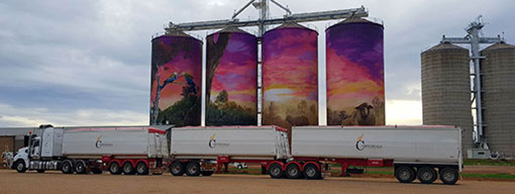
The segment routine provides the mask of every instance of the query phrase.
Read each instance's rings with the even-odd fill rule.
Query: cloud
[[[68,112],[52,112],[50,109],[34,107],[28,108],[19,108],[4,104],[0,104],[0,126],[21,127],[36,127],[42,124],[49,123],[58,126],[73,126],[86,125],[90,126],[99,125],[144,125],[148,124],[148,114],[122,110],[120,111],[105,109],[92,108],[72,110]]]

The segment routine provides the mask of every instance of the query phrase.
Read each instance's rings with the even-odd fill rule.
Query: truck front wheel
[[[182,163],[178,162],[173,162],[170,166],[170,171],[173,176],[183,176],[183,175],[185,172],[184,165]]]
[[[459,175],[456,169],[452,168],[444,168],[440,170],[439,169],[440,174],[440,178],[441,180],[444,184],[453,185],[456,183],[459,177]]]
[[[189,162],[186,168],[186,174],[189,176],[199,176],[200,174],[200,164],[198,162],[192,161],[193,162]]]
[[[26,172],[27,168],[25,166],[25,162],[23,160],[19,160],[17,161],[15,166],[18,173],[22,173]]]
[[[114,161],[115,162],[111,162],[111,164],[109,166],[109,172],[113,175],[117,175],[121,174],[122,170],[121,172],[120,164],[118,162]]]
[[[414,181],[416,177],[415,172],[413,168],[408,166],[401,166],[395,169],[395,176],[398,180],[399,182],[404,183],[410,183]]]

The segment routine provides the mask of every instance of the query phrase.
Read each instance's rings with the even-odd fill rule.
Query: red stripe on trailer
[[[149,133],[155,133],[162,134],[166,134],[166,131],[163,131],[163,130],[151,127],[149,127],[148,130]]]

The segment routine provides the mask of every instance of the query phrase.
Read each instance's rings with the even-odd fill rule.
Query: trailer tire
[[[170,166],[169,171],[170,169],[170,173],[174,176],[183,176],[185,172],[185,169],[183,164],[179,162],[173,162]]]
[[[282,177],[284,173],[280,164],[275,163],[270,165],[268,171],[271,177],[272,178],[273,178],[277,179]]]
[[[61,170],[63,174],[72,174],[73,172],[73,165],[71,161],[69,160],[65,160],[61,165]]]
[[[438,175],[435,169],[431,167],[425,166],[427,167],[423,167],[417,170],[417,177],[419,181],[423,184],[430,184],[434,182],[438,177]]]
[[[22,160],[18,160],[15,165],[15,167],[18,173],[22,173],[26,172],[27,168],[26,169],[25,162]]]
[[[322,178],[321,173],[318,167],[314,164],[307,164],[304,168],[304,175],[306,179],[320,179]]]
[[[87,167],[86,163],[82,160],[77,160],[75,163],[75,172],[78,174],[87,174]]]
[[[186,174],[189,176],[199,176],[201,172],[200,169],[200,164],[198,162],[192,161],[193,162],[189,162],[186,167]]]
[[[214,171],[201,171],[202,176],[210,176],[214,174]]]
[[[123,166],[123,173],[126,175],[133,175],[135,173],[135,169],[131,162],[128,161],[124,163]]]
[[[292,163],[287,166],[285,174],[286,174],[287,178],[292,179],[299,179],[301,177],[302,173],[302,172],[297,164]]]
[[[453,185],[458,181],[459,175],[459,174],[456,169],[447,167],[439,170],[441,182],[442,181],[444,184]]]
[[[121,171],[120,164],[118,162],[114,161],[115,162],[111,162],[109,166],[109,172],[113,175],[117,175],[121,174],[122,170]]]
[[[44,173],[46,171],[42,169],[38,169],[37,171],[36,169],[37,173]]]
[[[415,171],[414,171],[413,167],[405,166],[400,166],[395,169],[395,176],[400,183],[410,183],[414,181],[416,177]]]
[[[148,175],[149,171],[149,170],[145,162],[141,161],[137,163],[136,167],[136,171],[138,175]]]

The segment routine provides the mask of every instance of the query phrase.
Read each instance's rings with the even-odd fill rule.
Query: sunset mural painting
[[[235,27],[227,27],[220,31],[206,37],[207,46],[206,53],[206,78],[207,76],[206,85],[206,125],[257,125],[257,38],[253,35],[246,32]]]
[[[295,23],[286,23],[265,33],[263,37],[263,63],[262,67],[263,79],[263,125],[278,125],[282,127],[289,128],[293,126],[318,125],[318,78],[317,72],[318,68],[317,43],[318,32]]]
[[[169,124],[177,126],[196,126],[200,125],[201,119],[201,96],[202,46],[202,42],[182,32],[175,32],[152,39],[151,81],[150,124]]]
[[[329,27],[326,31],[327,97],[327,125],[385,125],[384,86],[383,26],[364,19],[349,19]]]

